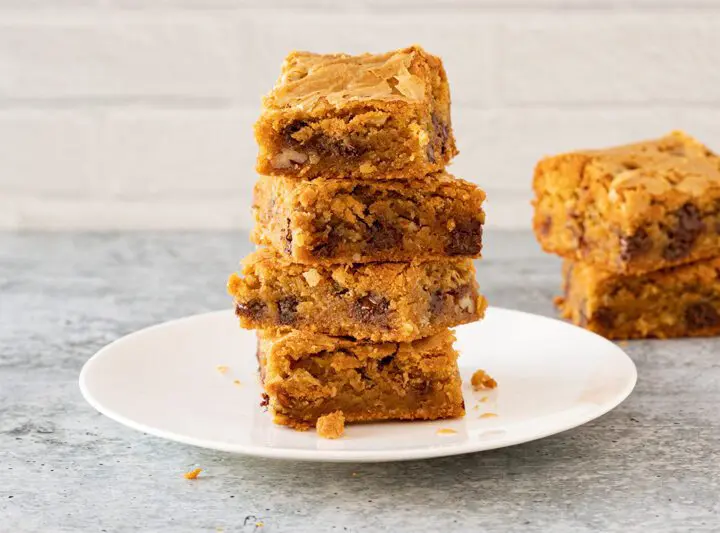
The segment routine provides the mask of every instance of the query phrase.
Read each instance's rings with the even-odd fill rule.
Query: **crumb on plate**
[[[458,432],[456,430],[448,428],[440,428],[442,429],[438,429],[436,433],[439,435],[450,435],[455,434]]]
[[[330,439],[336,439],[342,437],[344,433],[344,426],[345,418],[343,412],[339,410],[329,414],[319,417],[316,424],[317,433],[320,437]]]
[[[479,418],[483,419],[488,418],[493,418],[499,416],[495,413],[489,412],[486,412],[479,416]]]
[[[473,373],[471,380],[471,384],[473,389],[477,391],[482,390],[491,390],[497,388],[497,382],[488,374],[484,370],[480,369]]]
[[[240,386],[241,384],[240,380],[236,379],[233,382],[235,385]]]
[[[216,369],[219,373],[224,374],[229,370],[229,367],[225,365],[218,365],[216,368]]]
[[[199,475],[202,471],[202,469],[198,468],[197,468],[193,470],[184,474],[185,479],[197,479]]]

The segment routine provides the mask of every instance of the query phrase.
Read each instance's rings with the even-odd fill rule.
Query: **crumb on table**
[[[342,437],[344,433],[344,428],[345,418],[342,411],[335,411],[335,412],[319,417],[316,426],[317,432],[320,437],[330,439],[336,439]]]
[[[202,471],[202,469],[198,468],[197,468],[193,470],[184,474],[185,479],[197,479],[199,475]]]
[[[471,380],[471,384],[473,389],[477,391],[482,390],[491,390],[497,388],[497,382],[488,374],[484,370],[480,369],[473,373]]]

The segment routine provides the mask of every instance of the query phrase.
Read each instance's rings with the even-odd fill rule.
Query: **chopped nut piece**
[[[335,411],[333,413],[319,417],[316,426],[317,432],[320,437],[328,439],[336,439],[342,437],[344,433],[344,427],[345,419],[342,411]]]
[[[479,369],[472,375],[471,382],[472,388],[477,391],[482,390],[491,390],[497,388],[497,382],[489,375],[483,370]]]

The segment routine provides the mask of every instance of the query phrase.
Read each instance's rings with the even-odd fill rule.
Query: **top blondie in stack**
[[[332,413],[332,422],[392,419],[428,419],[462,416],[464,409],[451,327],[480,319],[487,304],[478,291],[472,259],[480,255],[484,215],[481,206],[485,196],[480,189],[443,171],[445,166],[457,152],[451,126],[449,88],[441,60],[416,46],[381,55],[322,55],[294,51],[285,60],[279,80],[264,101],[262,114],[254,129],[260,149],[257,168],[261,176],[255,187],[253,208],[257,225],[251,239],[261,247],[244,261],[242,276],[232,275],[229,286],[242,327],[260,330],[258,356],[267,400],[276,422],[303,429]]]
[[[536,195],[534,226],[537,237],[544,249],[566,258],[563,270],[565,295],[557,301],[564,315],[578,324],[610,338],[671,337],[713,335],[720,333],[720,158],[699,142],[683,132],[674,132],[659,139],[601,150],[573,152],[543,159],[536,167],[534,185]]]

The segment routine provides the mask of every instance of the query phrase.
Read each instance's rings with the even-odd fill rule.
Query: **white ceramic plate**
[[[512,310],[490,308],[484,321],[456,329],[467,414],[464,419],[427,422],[378,423],[348,426],[342,439],[330,440],[319,438],[314,431],[298,432],[272,424],[269,414],[259,406],[261,390],[257,377],[255,332],[240,330],[231,310],[188,317],[144,329],[120,339],[103,348],[86,363],[80,375],[80,387],[87,401],[100,412],[127,426],[157,436],[202,447],[264,457],[322,461],[392,461],[445,456],[498,448],[530,441],[579,426],[611,410],[627,397],[636,383],[636,367],[622,350],[604,338],[559,321]],[[500,384],[492,393],[473,391],[469,385],[470,375],[479,368],[487,370]]]

